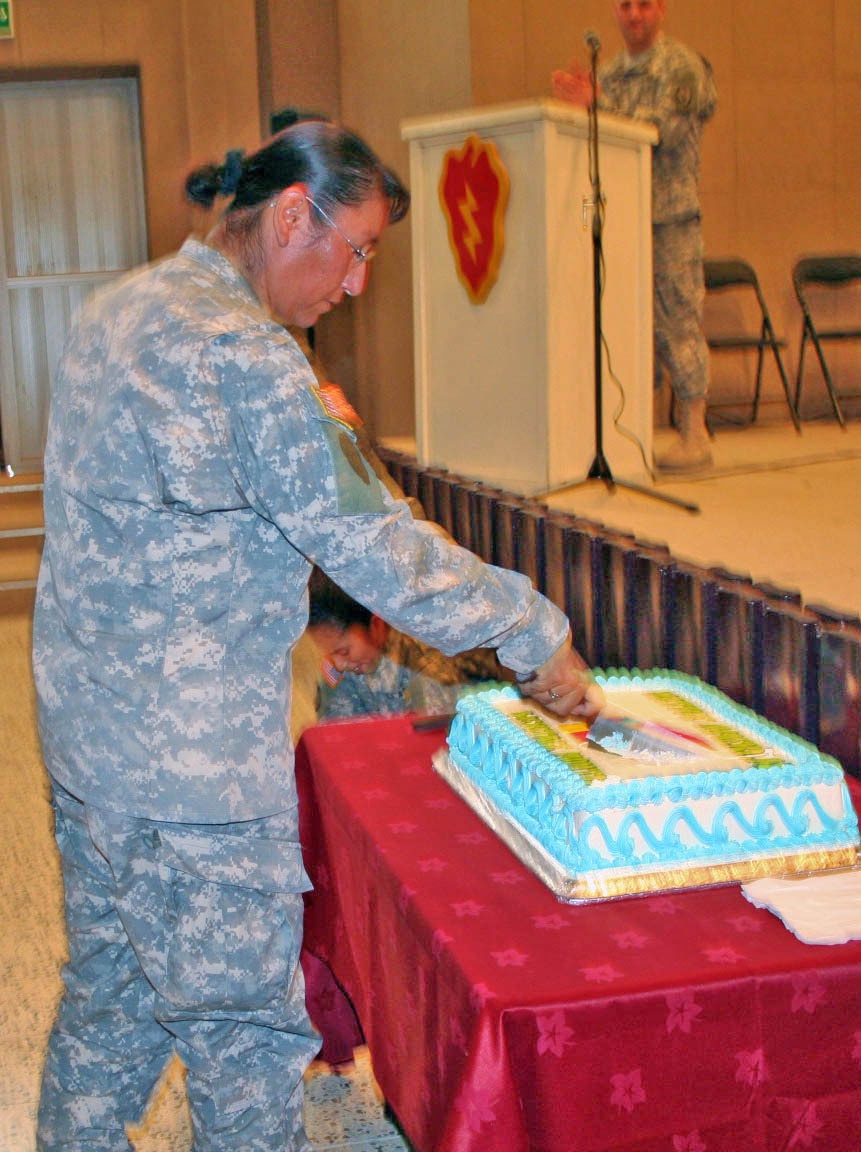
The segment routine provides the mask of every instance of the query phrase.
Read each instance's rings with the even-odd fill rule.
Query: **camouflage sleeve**
[[[505,676],[493,649],[475,648],[450,657],[412,638],[400,636],[402,648],[398,656],[400,661],[422,675],[440,684],[450,685],[482,680],[500,680]]]
[[[447,684],[441,683],[436,679],[418,674],[412,677],[406,691],[404,699],[405,711],[434,715],[445,715],[454,712],[462,684],[457,683]]]
[[[669,42],[659,48],[650,70],[645,73],[628,73],[618,66],[612,66],[602,78],[599,107],[654,125],[658,130],[660,144],[669,149],[676,147],[687,135],[692,121],[705,122],[713,116],[717,105],[717,91],[712,67],[704,57],[677,43]]]
[[[244,349],[219,346],[212,350],[212,371],[229,397],[226,435],[238,485],[251,506],[275,526],[299,552],[324,570],[351,595],[399,629],[450,655],[478,646],[497,646],[502,663],[523,674],[545,662],[568,638],[568,621],[556,607],[536,592],[525,575],[490,566],[456,544],[433,523],[415,521],[405,502],[392,498],[362,454],[350,427],[325,412],[314,395],[313,376],[307,368],[286,376],[282,357],[250,357]],[[235,357],[242,356],[243,372],[236,372]]]
[[[438,683],[450,685],[459,683],[465,678],[458,665],[459,657],[446,655],[438,650],[410,637],[395,632],[390,635],[387,651],[391,657],[410,670],[412,674],[419,675]]]
[[[346,671],[335,685],[324,684],[321,690],[321,715],[325,718],[343,718],[373,714],[388,715],[401,713],[407,710],[406,696],[413,674],[410,669],[391,656],[387,649],[376,669],[364,675]]]
[[[320,691],[319,716],[324,719],[341,719],[376,713],[384,713],[388,710],[383,701],[376,702],[370,697],[359,675],[351,673],[345,673],[336,686],[322,685]]]
[[[716,89],[711,66],[702,57],[692,56],[691,60],[674,67],[667,75],[661,89],[661,99],[654,115],[653,122],[658,127],[660,142],[671,149],[686,136],[691,121],[695,120],[704,123],[713,115],[716,108]]]

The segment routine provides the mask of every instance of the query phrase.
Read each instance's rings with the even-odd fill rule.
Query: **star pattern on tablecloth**
[[[570,921],[557,913],[545,915],[538,915],[531,918],[536,929],[543,930],[559,930],[569,927]]]
[[[622,977],[622,973],[610,963],[589,967],[581,968],[584,978],[588,981],[594,983],[610,983]]]
[[[491,872],[490,877],[492,882],[500,885],[511,886],[517,885],[523,883],[525,878],[523,874],[514,869],[510,869],[502,872]]]
[[[474,1084],[463,1088],[454,1105],[463,1116],[467,1125],[472,1132],[480,1132],[485,1124],[491,1124],[496,1121],[495,1104],[495,1098]]]
[[[402,745],[399,736],[393,735],[391,736],[383,736],[379,741],[378,746],[380,750],[386,753],[391,753],[394,759]],[[362,722],[373,724],[373,718],[369,716]],[[415,764],[420,764],[421,760],[410,758]]]
[[[747,914],[742,914],[734,917],[728,918],[727,922],[734,930],[740,934],[751,932],[760,933],[763,927],[763,920],[755,916]]]
[[[619,1111],[624,1110],[631,1113],[637,1105],[645,1102],[647,1098],[642,1082],[642,1070],[638,1068],[626,1073],[617,1073],[611,1077],[612,1091],[610,1101]]]
[[[611,938],[615,941],[621,950],[638,950],[644,948],[647,943],[649,938],[645,935],[634,930],[629,930],[622,933],[612,934]]]
[[[803,1011],[812,1015],[817,1009],[826,1002],[827,995],[825,986],[817,973],[799,973],[792,976],[793,995],[791,1002],[791,1012],[796,1013]]]
[[[737,964],[745,959],[744,955],[729,945],[724,945],[719,947],[703,949],[703,954],[710,962],[724,964]]]
[[[696,1130],[685,1135],[679,1134],[673,1136],[673,1152],[707,1152],[707,1146],[703,1141],[699,1131]]]
[[[448,944],[452,942],[453,938],[451,935],[442,929],[437,929],[433,934],[431,944],[431,949],[432,953],[436,958],[440,955]]]
[[[736,1066],[735,1078],[737,1082],[753,1087],[757,1087],[766,1081],[769,1077],[768,1070],[763,1049],[759,1048],[754,1050],[735,1052]]]
[[[423,763],[419,762],[411,762],[404,765],[400,770],[399,774],[406,778],[422,776],[426,774],[427,770],[427,766]]]
[[[490,955],[495,962],[501,967],[521,967],[527,963],[529,958],[528,955],[513,947],[499,951],[491,951]]]
[[[491,988],[484,982],[479,982],[472,986],[469,995],[469,999],[471,1007],[478,1011],[482,1010],[486,1004],[494,998],[495,994]]]
[[[485,909],[485,905],[472,900],[465,900],[450,905],[455,915],[460,918],[467,917],[475,917],[481,914]]]
[[[488,838],[484,833],[476,831],[477,832],[461,833],[455,837],[457,843],[469,846],[471,845],[475,846],[486,842]]]
[[[819,1118],[816,1103],[808,1100],[790,1102],[790,1111],[792,1119],[792,1135],[787,1145],[788,1148],[811,1147],[824,1126],[823,1121]]]
[[[677,993],[669,993],[666,997],[668,1012],[666,1023],[666,1029],[669,1034],[676,1030],[689,1034],[696,1019],[701,1015],[702,1009],[696,1002],[692,990],[687,990]]]
[[[391,832],[396,835],[409,835],[416,831],[418,827],[416,823],[408,821],[397,821],[389,824],[388,826]]]
[[[559,1057],[563,1055],[565,1048],[574,1044],[574,1032],[565,1022],[564,1012],[558,1011],[546,1016],[538,1014],[536,1020],[536,1024],[538,1031],[537,1050],[540,1055],[549,1054]]]
[[[654,897],[649,901],[648,910],[653,914],[663,916],[669,916],[677,914],[681,909],[681,905],[679,901],[671,896],[664,896],[660,897]]]

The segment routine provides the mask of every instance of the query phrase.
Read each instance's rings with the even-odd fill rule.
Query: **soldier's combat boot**
[[[661,471],[677,473],[699,471],[712,465],[712,457],[706,420],[706,401],[705,397],[677,401],[677,415],[678,437],[667,450],[655,458],[656,467]]]

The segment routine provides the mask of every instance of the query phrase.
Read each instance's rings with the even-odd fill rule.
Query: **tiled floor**
[[[306,1129],[316,1152],[403,1152],[409,1147],[385,1115],[384,1104],[374,1080],[368,1049],[359,1049],[353,1067],[335,1072],[319,1061],[312,1065],[306,1077]],[[145,1124],[139,1131],[131,1133],[135,1152],[185,1152],[190,1146],[190,1127],[184,1095],[181,1064],[174,1062],[168,1069],[153,1099]]]

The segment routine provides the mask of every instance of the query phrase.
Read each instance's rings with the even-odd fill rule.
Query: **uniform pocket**
[[[301,942],[303,907],[302,894],[260,891],[230,884],[208,882],[184,872],[173,871],[168,885],[172,923],[168,941],[163,998],[178,1014],[193,1014],[223,1010],[231,1015],[237,1012],[258,1012],[283,999],[289,991],[298,961]]]

